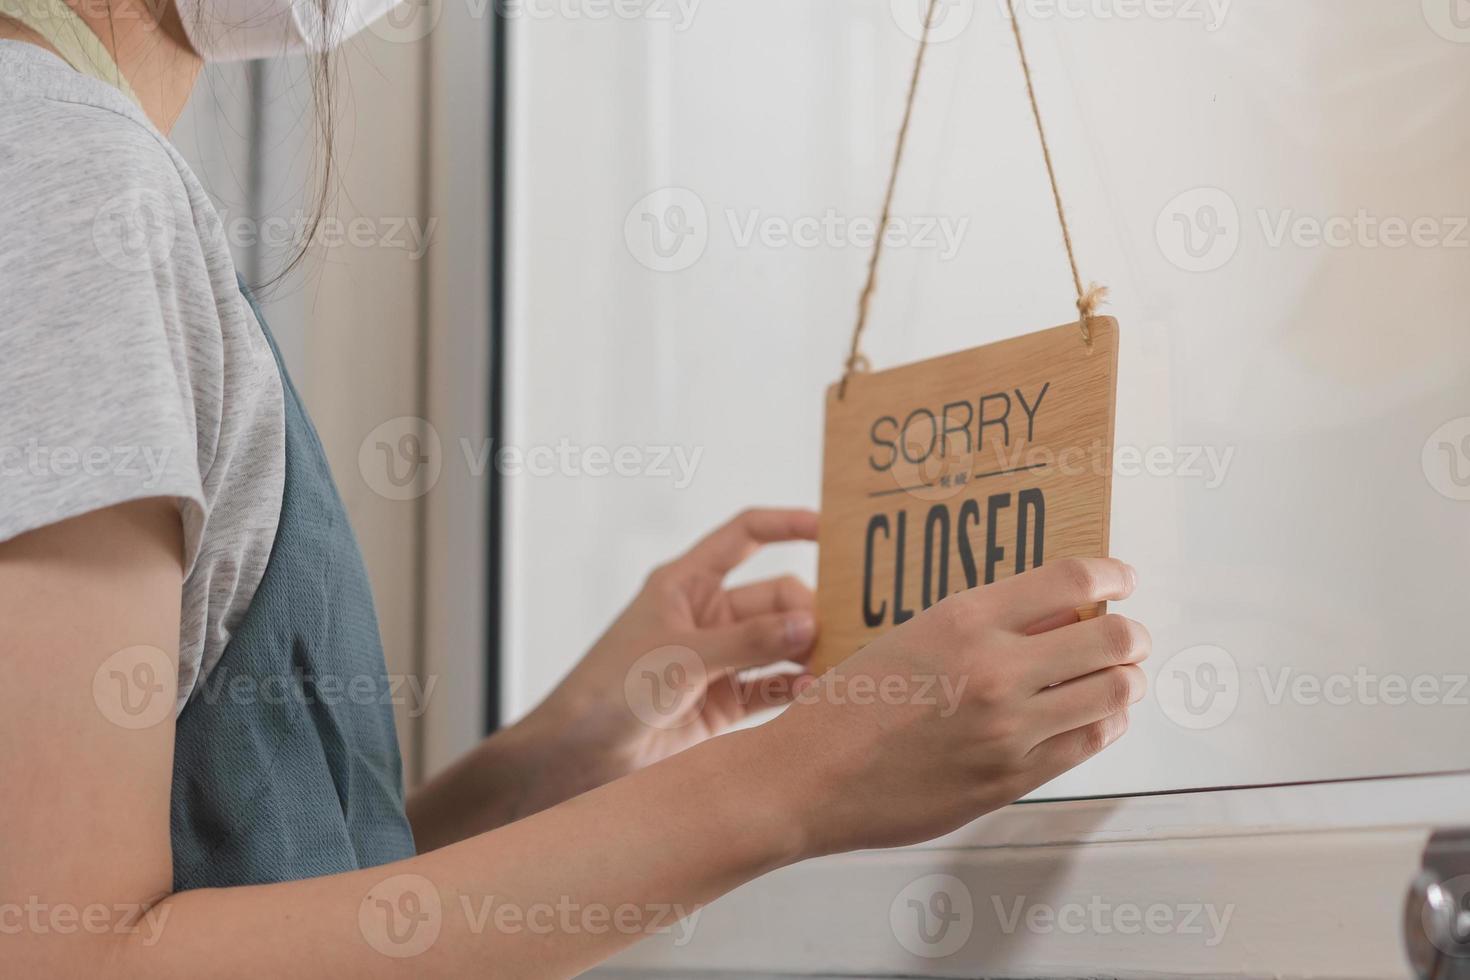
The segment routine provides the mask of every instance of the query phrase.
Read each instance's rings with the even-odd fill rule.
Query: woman
[[[332,9],[315,31],[286,0],[196,0],[183,12],[169,3],[0,0],[0,456],[6,488],[0,507],[0,746],[0,929],[0,974],[7,976],[429,976],[574,974],[753,877],[812,856],[925,841],[1010,802],[1101,750],[1124,731],[1128,706],[1142,696],[1147,632],[1117,615],[1079,623],[1076,608],[1130,595],[1136,575],[1117,560],[1068,561],[944,600],[818,680],[791,670],[753,686],[741,670],[804,661],[817,629],[809,590],[786,579],[725,590],[724,576],[765,543],[815,538],[816,516],[804,511],[748,511],[651,575],[641,593],[546,702],[405,801],[373,608],[359,556],[312,428],[236,275],[211,203],[166,138],[206,58],[244,57],[337,41],[378,10]],[[683,725],[646,725],[624,691],[629,675],[675,680]],[[861,681],[880,691],[892,680],[954,693],[952,699],[843,697]],[[709,738],[757,705],[796,702],[762,726]],[[529,911],[572,908],[593,914],[546,918],[537,929]]]

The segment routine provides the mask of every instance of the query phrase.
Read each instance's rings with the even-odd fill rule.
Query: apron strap
[[[0,13],[15,20],[43,38],[77,71],[115,87],[136,104],[141,105],[135,92],[100,39],[82,19],[62,0],[0,0]]]

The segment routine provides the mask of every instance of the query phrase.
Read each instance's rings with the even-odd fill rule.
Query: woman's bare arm
[[[0,543],[0,665],[0,783],[9,791],[0,815],[0,975],[146,977],[361,977],[569,977],[653,931],[670,928],[722,893],[777,866],[817,854],[927,839],[1011,800],[1096,752],[1121,733],[1124,711],[1142,692],[1135,662],[1148,652],[1146,633],[1117,616],[1033,633],[1037,623],[1057,626],[1059,612],[1131,591],[1131,574],[1116,561],[1063,563],[944,603],[889,634],[823,680],[947,677],[957,703],[862,704],[816,692],[770,725],[715,739],[527,819],[394,865],[306,881],[170,894],[169,798],[172,769],[172,710],[157,725],[134,727],[139,700],[115,701],[111,672],[162,655],[176,660],[180,583],[178,518],[171,503],[152,500],[114,508]],[[130,673],[134,687],[155,685],[172,706],[171,679]]]

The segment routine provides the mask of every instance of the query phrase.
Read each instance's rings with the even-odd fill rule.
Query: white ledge
[[[840,856],[783,870],[746,886],[705,910],[681,933],[654,937],[616,961],[605,975],[930,977],[1043,978],[1109,977],[1124,980],[1201,977],[1391,980],[1410,976],[1403,946],[1403,900],[1433,826],[1470,825],[1470,776],[1449,775],[1102,800],[1020,804],[998,812],[938,841],[911,849]]]

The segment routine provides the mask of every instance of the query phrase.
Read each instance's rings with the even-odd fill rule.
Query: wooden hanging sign
[[[1108,555],[1117,367],[1117,322],[1111,317],[1091,317],[1089,344],[1077,322],[882,372],[851,374],[844,396],[836,383],[827,392],[818,587],[821,630],[811,669],[819,674],[943,597],[1064,558]]]

